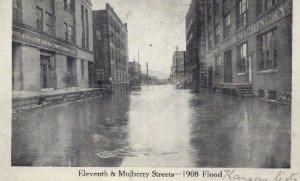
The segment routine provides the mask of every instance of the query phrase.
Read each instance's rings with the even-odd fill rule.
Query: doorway
[[[230,50],[224,53],[224,83],[232,83],[232,61],[231,50]]]
[[[213,76],[213,66],[209,66],[208,69],[208,88],[210,88],[211,89],[213,85],[212,84],[213,80],[212,82]]]
[[[40,58],[41,76],[41,88],[44,89],[48,89],[53,88],[54,90],[56,83],[56,70],[55,72],[56,66],[54,57],[47,56],[43,55],[41,55]]]

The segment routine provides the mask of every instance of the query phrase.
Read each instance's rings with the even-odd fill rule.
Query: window
[[[224,39],[228,38],[230,34],[230,28],[231,20],[231,16],[229,12],[225,17],[224,22],[225,20],[224,25]]]
[[[66,11],[73,12],[74,2],[73,0],[64,0],[64,8]]]
[[[85,8],[85,12],[86,16],[85,14],[86,22],[85,20],[86,32],[86,38],[85,36],[86,42],[86,49],[89,50],[89,20],[88,16],[89,18],[88,14],[88,10],[86,9]]]
[[[274,29],[270,31],[262,35],[261,35],[257,38],[258,44],[258,63],[259,61],[258,68],[260,70],[265,70],[276,69],[278,65],[277,64],[277,51],[276,42],[277,40],[276,29]]]
[[[43,31],[43,11],[40,7],[36,7],[36,19],[37,17],[36,21],[37,25],[37,29]]]
[[[265,11],[267,11],[274,7],[277,3],[277,1],[275,0],[256,0],[256,7],[257,15],[259,15],[263,13]]]
[[[16,21],[20,21],[21,19],[22,13],[21,15],[22,11],[21,8],[20,0],[13,0],[13,20]]]
[[[237,29],[238,29],[245,26],[247,23],[247,17],[248,1],[246,0],[238,0],[237,13],[238,14],[237,19]]]
[[[220,40],[221,31],[220,26],[220,24],[217,24],[215,27],[215,44],[218,44]]]
[[[100,30],[96,30],[96,40],[101,40],[101,31]]]
[[[81,60],[81,79],[84,79],[84,75],[85,71],[84,72],[85,67],[84,64],[84,60]]]
[[[217,76],[221,74],[221,62],[220,55],[219,55],[215,57],[215,75]]]
[[[85,40],[86,34],[85,22],[84,19],[85,21],[84,16],[85,10],[84,12],[84,7],[82,4],[81,9],[81,15],[82,29],[82,48],[86,49],[84,48],[86,48],[86,38]]]
[[[69,37],[69,42],[75,43],[73,42],[75,42],[74,35],[75,31],[74,33],[74,27],[70,25],[69,26],[69,31],[68,29]]]
[[[64,21],[65,31],[65,40],[68,41],[69,41],[68,34],[68,30],[69,32],[68,28],[68,24],[65,22]]]
[[[208,4],[207,9],[207,21],[210,22],[212,16],[211,11],[211,4]]]
[[[54,22],[53,24],[53,18],[52,14],[51,14],[47,12],[46,13],[46,33],[50,35],[53,35],[54,31],[53,30],[53,26]]]
[[[208,46],[210,50],[213,46],[213,35],[212,31],[209,31],[208,34]]]
[[[247,43],[244,43],[239,46],[238,47],[238,56],[237,61],[238,65],[237,66],[237,72],[240,73],[245,73],[247,70]]]
[[[214,0],[214,14],[216,14],[218,12],[220,4],[220,0]]]

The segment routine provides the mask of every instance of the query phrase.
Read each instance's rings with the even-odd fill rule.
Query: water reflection
[[[145,166],[174,167],[261,167],[265,168],[276,167],[290,167],[290,131],[291,111],[289,106],[270,103],[257,99],[248,99],[240,100],[230,97],[203,93],[199,95],[193,95],[187,90],[177,90],[172,86],[144,86],[140,92],[129,93],[124,92],[110,96],[85,100],[67,105],[63,105],[32,111],[15,116],[12,122],[12,165],[17,166],[91,166],[116,167],[120,166],[129,167]]]

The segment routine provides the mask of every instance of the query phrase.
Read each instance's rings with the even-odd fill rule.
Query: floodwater
[[[291,134],[291,111],[290,106],[267,102],[256,98],[240,100],[232,97],[215,94],[203,93],[199,95],[193,94],[188,90],[181,90],[169,85],[142,87],[142,91],[136,92],[124,92],[100,98],[94,98],[68,104],[48,107],[31,111],[14,116],[12,122],[12,166],[50,166],[115,167],[136,167],[140,166],[177,167],[241,167],[264,168],[285,168],[290,167]]]

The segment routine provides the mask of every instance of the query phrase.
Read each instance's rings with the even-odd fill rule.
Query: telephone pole
[[[141,81],[140,69],[139,58],[139,49],[138,51],[138,79],[139,89],[141,89],[141,85],[140,87]]]
[[[149,77],[148,72],[148,62],[146,63],[146,67],[147,79],[146,77],[147,85],[147,89],[148,87],[148,80],[149,82],[148,75]]]

